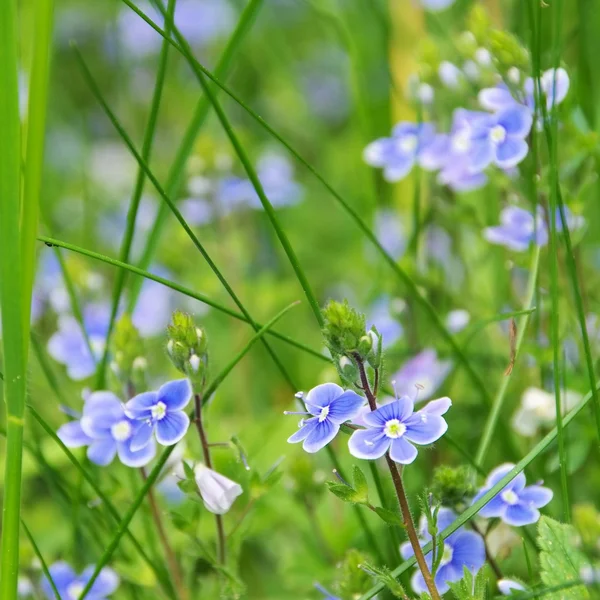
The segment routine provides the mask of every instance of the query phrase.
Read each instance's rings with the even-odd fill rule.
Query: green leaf
[[[356,492],[361,498],[361,503],[368,503],[368,484],[366,478],[358,466],[353,466],[353,486]]]
[[[475,577],[466,567],[464,567],[464,573],[463,578],[459,582],[449,583],[450,588],[452,592],[457,600],[485,600],[488,598],[487,589],[487,579],[484,573],[484,570],[480,570]]]
[[[407,596],[402,586],[394,577],[390,569],[386,566],[378,567],[365,562],[359,566],[360,568],[367,573],[378,582],[387,588],[390,593],[396,598],[405,599]],[[429,598],[428,594],[426,597]]]
[[[395,526],[405,527],[403,522],[400,514],[387,509],[382,507],[374,507],[374,511],[382,520],[391,525],[397,525]]]
[[[563,584],[580,579],[581,568],[587,563],[585,556],[578,547],[578,535],[572,526],[560,523],[548,517],[541,517],[538,526],[538,544],[540,551],[541,578],[543,583],[550,587]],[[564,589],[556,593],[545,595],[546,600],[583,600],[589,598],[589,594],[583,585]]]
[[[336,496],[345,502],[356,503],[357,501],[357,492],[351,487],[343,484],[339,484],[334,482],[327,482],[328,489]]]

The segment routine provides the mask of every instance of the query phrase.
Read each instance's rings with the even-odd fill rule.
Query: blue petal
[[[90,461],[101,466],[105,466],[111,463],[113,460],[117,450],[116,442],[111,438],[94,441],[88,448],[87,455]]]
[[[428,593],[428,589],[426,585],[423,577],[420,571],[416,570],[413,575],[411,579],[411,586],[414,592],[418,594]]]
[[[388,138],[381,138],[369,144],[363,151],[363,160],[371,166],[378,167],[384,167],[389,159],[392,150],[393,144],[392,140]]]
[[[434,415],[440,416],[444,414],[448,411],[452,404],[451,400],[447,397],[443,397],[436,400],[431,401],[421,408],[419,412]]]
[[[523,585],[518,582],[512,580],[506,579],[500,579],[497,583],[499,591],[504,595],[511,595],[513,591],[524,591],[527,589]]]
[[[426,413],[422,411],[418,411],[405,422],[406,428],[405,437],[412,442],[422,445],[430,444],[438,440],[447,430],[448,426],[443,417]]]
[[[66,446],[70,448],[82,447],[92,443],[94,440],[84,433],[82,429],[79,421],[72,421],[61,426],[57,431],[57,435]]]
[[[436,586],[441,595],[445,593],[449,590],[448,582],[455,582],[460,580],[463,578],[464,574],[461,566],[457,566],[453,561],[440,567],[434,579]]]
[[[83,431],[92,438],[104,437],[113,425],[124,418],[124,411],[120,400],[113,393],[106,391],[98,391],[91,394],[84,406],[82,419],[80,420]]]
[[[349,452],[357,458],[370,460],[379,458],[384,455],[390,445],[390,439],[379,429],[367,429],[363,430],[358,430],[353,433],[348,442]]]
[[[385,165],[383,176],[385,180],[391,183],[399,181],[403,179],[410,172],[414,165],[415,161],[414,155],[405,156],[397,155]]]
[[[336,384],[332,383],[325,383],[312,388],[306,395],[304,402],[308,411],[312,414],[319,415],[323,407],[328,406],[337,398],[341,396],[344,392],[343,388]]]
[[[460,568],[462,574],[462,567],[466,566],[470,571],[475,572],[482,568],[486,559],[484,542],[481,536],[474,532],[462,530],[458,530],[456,537],[452,539],[453,554],[452,563]]]
[[[107,567],[104,567],[99,574],[86,597],[92,600],[103,600],[115,592],[119,586],[119,577],[115,571]],[[83,572],[80,578],[85,585],[89,581],[95,570],[94,566],[90,564]]]
[[[542,89],[547,99],[547,108],[551,109],[554,104],[558,105],[563,101],[567,94],[570,83],[568,73],[562,68],[555,69],[550,69],[544,72],[540,81]]]
[[[146,465],[154,458],[156,450],[155,442],[152,438],[149,443],[143,448],[138,451],[133,452],[129,447],[129,442],[119,442],[117,445],[117,450],[120,461],[125,465],[131,467],[141,467]]]
[[[144,447],[148,444],[152,436],[154,430],[154,426],[149,422],[144,422],[137,430],[136,432],[129,441],[130,449],[134,452],[138,451]]]
[[[509,137],[512,136],[523,138],[529,133],[533,120],[531,112],[528,108],[518,105],[514,105],[511,107],[501,111],[497,114],[497,121],[506,131]]]
[[[510,249],[517,251],[524,251],[528,249],[531,241],[532,241],[531,236],[524,237],[522,236],[516,236],[514,232],[505,226],[497,226],[495,227],[488,227],[484,229],[484,238],[489,242],[495,244],[502,245]]]
[[[157,404],[158,400],[158,393],[154,391],[149,392],[144,392],[137,395],[126,403],[124,406],[125,414],[132,419],[146,419],[151,417],[151,408]]]
[[[66,589],[76,578],[76,574],[69,564],[63,561],[59,561],[50,566],[48,570],[53,581],[61,595],[65,595]],[[55,596],[49,581],[45,576],[42,581],[42,589],[47,598],[55,598]]]
[[[522,161],[526,157],[529,148],[525,140],[515,137],[508,136],[504,141],[496,147],[496,152],[495,161],[498,166],[505,169],[514,167]]]
[[[181,440],[185,435],[188,429],[190,422],[188,415],[182,411],[169,412],[160,420],[156,424],[156,438],[159,443],[165,446],[170,446]]]
[[[493,470],[488,477],[486,481],[486,487],[492,487],[502,480],[514,467],[515,465],[511,463],[504,463]],[[522,490],[525,486],[526,481],[525,476],[521,471],[504,489],[512,489],[516,491]]]
[[[414,554],[412,546],[409,542],[405,542],[401,544],[400,548],[400,552],[403,559],[406,560],[412,557]]]
[[[158,399],[166,405],[168,411],[179,411],[186,407],[192,396],[192,386],[188,378],[171,381],[165,384],[158,390]]]
[[[364,419],[367,424],[373,427],[383,427],[389,420],[396,419],[402,422],[410,417],[414,409],[414,404],[411,398],[404,396],[400,398],[382,406],[376,410],[369,413],[365,414]]]
[[[481,106],[487,110],[494,111],[501,110],[516,104],[516,102],[509,90],[505,87],[498,87],[492,88],[486,88],[481,90],[478,95],[478,99]]]
[[[287,439],[288,443],[297,443],[303,441],[316,426],[319,422],[317,417],[315,417],[305,421],[301,428],[293,434]]]
[[[410,464],[416,459],[418,452],[415,446],[412,445],[408,440],[403,437],[392,439],[390,450],[390,456],[395,462],[403,464]]]
[[[479,515],[486,518],[499,517],[503,514],[505,507],[505,502],[501,499],[500,494],[496,494],[479,512]],[[484,488],[473,498],[472,505],[476,502],[488,492],[490,488]]]
[[[481,172],[490,165],[494,158],[494,149],[492,144],[487,138],[479,141],[474,142],[469,154],[469,161],[467,169],[469,173],[474,174]]]
[[[452,510],[442,506],[438,512],[437,521],[438,530],[441,531],[445,530],[448,527],[455,521],[457,517],[456,513]],[[425,529],[427,522],[425,518],[424,523]]]
[[[540,519],[540,513],[536,508],[527,506],[522,504],[517,504],[513,505],[507,505],[504,513],[502,516],[502,520],[509,525],[518,526],[522,526],[535,523]]]
[[[536,485],[532,485],[526,487],[518,493],[520,502],[536,508],[540,508],[548,504],[553,499],[553,491],[548,488]]]
[[[339,430],[339,425],[327,419],[317,423],[317,424],[308,435],[303,444],[303,449],[307,452],[314,453],[321,449],[331,441],[335,437]]]
[[[353,391],[348,390],[330,403],[329,408],[328,418],[335,423],[340,424],[355,417],[365,403],[366,400]]]

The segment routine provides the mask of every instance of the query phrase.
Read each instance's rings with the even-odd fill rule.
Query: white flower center
[[[399,438],[404,435],[406,430],[406,426],[397,419],[393,419],[386,422],[384,430],[385,435],[390,438]]]
[[[454,151],[461,154],[466,152],[470,149],[471,145],[470,137],[470,133],[468,129],[462,129],[453,136],[451,144]]]
[[[498,144],[503,142],[506,138],[506,130],[502,125],[497,125],[491,128],[490,134],[490,138],[493,143]]]
[[[519,498],[517,494],[512,490],[506,490],[501,493],[501,497],[503,501],[510,505],[514,505],[518,503],[519,502]]]
[[[161,401],[159,401],[156,405],[152,406],[151,411],[152,418],[155,420],[160,420],[164,418],[167,412],[166,404]]]
[[[398,141],[398,146],[400,150],[406,153],[412,152],[416,150],[418,144],[418,140],[417,136],[413,134],[408,134]]]
[[[79,600],[85,587],[82,583],[78,582],[72,582],[67,588],[67,592],[68,600]]]
[[[321,411],[318,418],[319,420],[319,422],[323,422],[327,417],[329,413],[329,406],[326,406],[321,408]]]
[[[132,430],[130,423],[126,420],[122,420],[115,424],[111,428],[111,433],[113,437],[116,441],[121,442],[126,441],[131,436]]]
[[[444,548],[442,558],[439,566],[443,566],[448,564],[452,562],[453,554],[453,549],[450,545],[446,544],[444,544]]]

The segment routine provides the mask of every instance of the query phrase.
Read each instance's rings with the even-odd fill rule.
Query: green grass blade
[[[2,541],[0,560],[0,597],[4,600],[14,600],[17,596],[19,561],[20,516],[24,413],[27,373],[26,360],[29,330],[29,319],[23,319],[23,276],[22,245],[20,223],[21,212],[20,197],[20,164],[21,152],[18,77],[17,0],[7,0],[3,4],[0,22],[0,132],[0,237],[3,246],[0,255],[0,303],[2,310],[2,342],[4,366],[4,398],[6,409],[7,439],[5,459]]]
[[[209,78],[287,149],[294,157],[310,171],[313,175],[331,194],[355,223],[369,241],[376,249],[389,266],[430,318],[432,323],[440,334],[451,347],[453,352],[465,369],[476,387],[482,399],[486,404],[491,405],[491,398],[484,382],[473,368],[453,336],[446,328],[443,320],[437,313],[432,305],[420,292],[416,284],[410,277],[385,250],[369,227],[354,208],[338,193],[312,165],[305,159],[280,135],[273,129],[254,111],[243,102],[238,96],[202,65],[187,51],[174,41],[171,41],[172,45],[184,56],[192,68],[201,70],[202,74]],[[135,12],[158,33],[165,37],[165,32],[140,10],[136,8]],[[130,6],[128,0],[121,0]]]
[[[40,563],[42,571],[47,579],[50,585],[55,596],[56,600],[62,600],[58,590],[55,583],[50,574],[46,561],[45,561],[37,544],[25,522],[22,519],[21,524],[28,538],[36,556]]]
[[[187,223],[173,201],[166,193],[144,160],[134,146],[132,141],[106,103],[94,79],[77,47],[73,45],[78,63],[81,68],[84,77],[94,95],[104,110],[109,119],[152,184],[161,197],[168,205],[188,236],[232,299],[251,324],[254,321],[224,276]],[[289,385],[293,388],[290,376],[287,370],[266,340],[261,341]]]
[[[252,325],[255,330],[259,329],[263,326],[255,321],[251,321],[243,314],[214,301],[208,297],[178,284],[134,266],[81,247],[63,241],[41,235],[38,239],[43,242],[58,246],[77,253],[119,268],[125,269],[139,276],[159,283],[189,297],[193,298],[223,313]],[[330,362],[330,358],[299,342],[281,333],[271,330],[267,333],[323,361]]]
[[[186,163],[193,150],[194,143],[202,127],[209,112],[210,103],[204,95],[198,102],[192,118],[184,135],[166,179],[165,190],[169,197],[176,198],[179,192],[182,182]],[[215,68],[215,72],[220,79],[226,77],[230,69],[234,56],[252,25],[264,0],[250,0],[244,8],[237,25],[226,46]],[[153,227],[147,238],[138,266],[146,271],[151,263],[163,229],[170,211],[166,204],[161,203]],[[142,279],[136,278],[132,283],[127,310],[131,311],[141,288]],[[137,12],[137,7],[127,0],[124,0],[128,7]]]
[[[145,130],[142,144],[141,155],[146,163],[150,161],[166,75],[169,52],[169,44],[163,39],[148,119]],[[111,310],[106,337],[106,343],[102,358],[98,366],[96,380],[96,389],[104,389],[106,370],[110,349],[110,340],[119,308],[121,297],[126,279],[127,271],[121,269],[117,271],[113,292]],[[137,216],[146,178],[144,170],[139,167],[127,215],[126,229],[123,238],[119,255],[122,262],[128,262],[133,241]],[[175,8],[175,0],[169,0],[168,13],[173,16]],[[167,23],[166,31],[169,35],[169,27]],[[135,306],[130,306],[131,312]]]
[[[128,510],[123,517],[112,540],[99,560],[91,577],[81,595],[79,600],[84,600],[90,589],[103,567],[107,565],[135,514],[141,505],[146,495],[158,477],[166,462],[176,446],[176,445],[167,448],[163,451]],[[215,378],[208,386],[203,398],[203,405],[205,405],[226,377],[244,357],[256,341],[260,340],[269,329],[297,303],[297,301],[281,311],[264,326],[258,330],[241,351],[236,356]]]
[[[520,473],[532,463],[535,459],[549,448],[557,438],[557,428],[555,427],[522,459],[518,462],[511,471],[476,502],[467,509],[448,527],[440,535],[440,540],[444,540],[470,520],[475,517],[480,510],[509,483]],[[565,417],[563,423],[564,427],[568,426],[587,405],[593,396],[590,391],[576,408],[570,411]],[[412,557],[393,570],[392,574],[396,578],[415,565],[416,559]],[[377,584],[357,600],[369,600],[383,589],[383,585]],[[425,554],[431,551],[432,544],[429,542],[422,547]]]
[[[501,381],[500,386],[496,395],[489,415],[488,416],[476,455],[475,461],[477,465],[482,466],[490,446],[493,434],[495,430],[501,414],[507,389],[511,378],[511,374],[505,374]],[[514,359],[517,359],[525,336],[525,332],[529,321],[535,294],[541,250],[540,246],[536,246],[533,252],[533,256],[530,271],[529,279],[526,293],[525,306],[526,313],[520,318],[516,338]]]

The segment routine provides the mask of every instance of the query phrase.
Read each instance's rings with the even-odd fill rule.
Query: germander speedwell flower
[[[414,413],[414,401],[406,395],[392,402],[383,406],[372,412],[364,414],[363,419],[369,428],[353,432],[349,442],[349,450],[354,457],[365,459],[376,459],[381,457],[389,450],[390,457],[396,462],[404,464],[413,463],[418,453],[417,448],[413,444],[424,445],[431,444],[440,438],[446,431],[448,426],[443,416],[451,406],[451,400],[446,397],[429,402],[425,407]]]
[[[308,412],[287,412],[284,414],[297,414],[311,416],[312,418],[300,420],[300,429],[288,439],[288,443],[297,443],[303,441],[303,447],[306,452],[313,453],[321,449],[331,441],[339,431],[341,424],[353,418],[357,415],[365,400],[352,390],[345,391],[339,385],[332,383],[326,383],[317,386],[309,391],[303,399]]]

